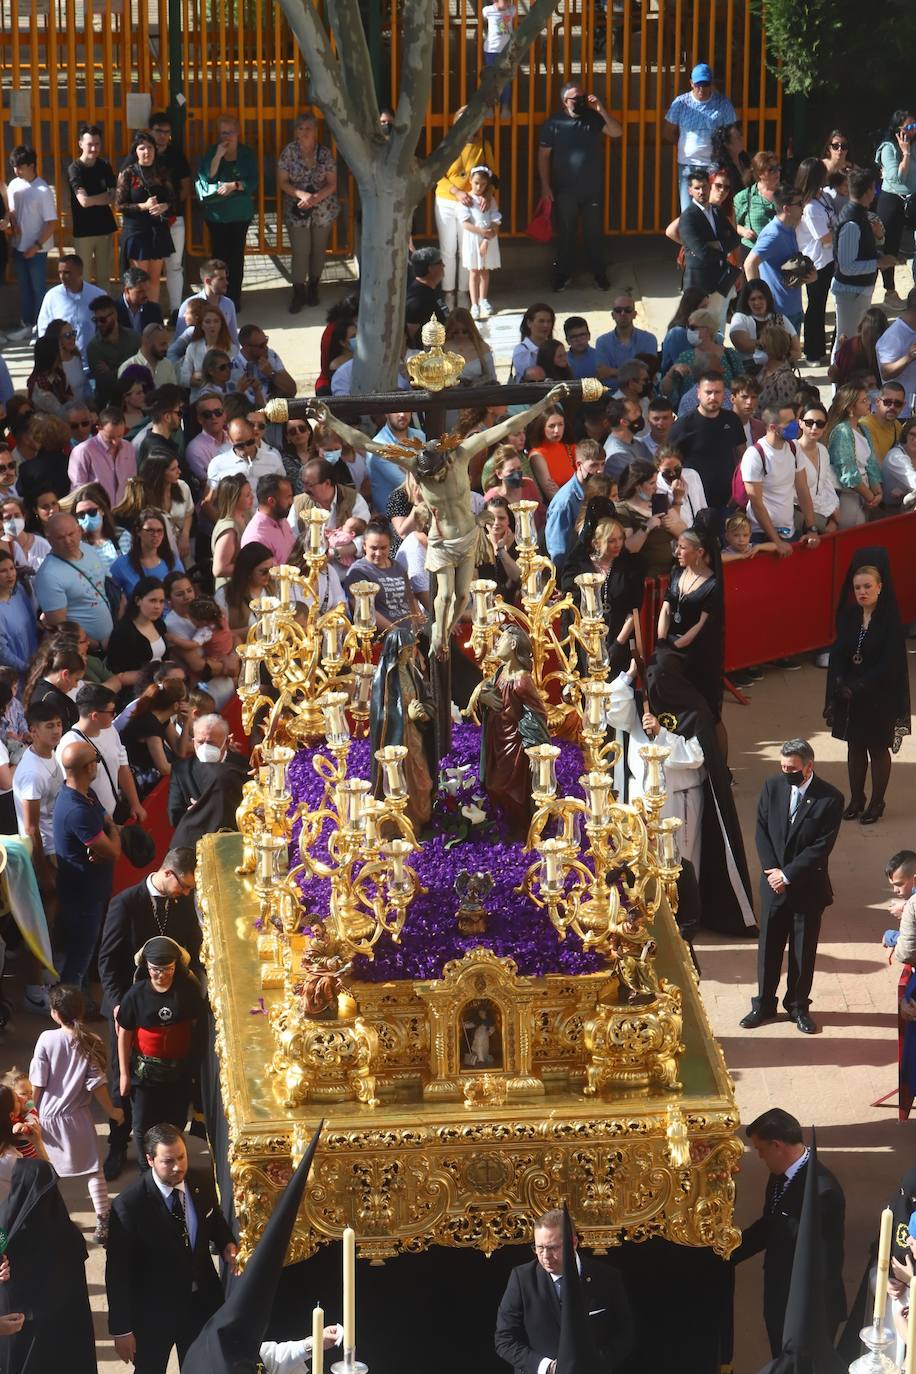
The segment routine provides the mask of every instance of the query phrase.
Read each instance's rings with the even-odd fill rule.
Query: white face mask
[[[25,522],[23,518],[19,517],[11,517],[3,520],[3,530],[5,535],[11,538],[17,537],[25,530]]]
[[[195,754],[198,760],[202,762],[217,763],[221,761],[223,756],[223,750],[218,746],[208,742],[195,745]]]
[[[693,328],[688,328],[686,333],[688,345],[695,346],[700,342],[700,335],[698,330]]]
[[[753,351],[753,360],[755,364],[762,366],[768,361],[768,355],[764,350],[758,347]]]

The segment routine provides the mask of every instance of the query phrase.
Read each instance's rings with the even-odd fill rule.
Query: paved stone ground
[[[883,869],[887,856],[915,840],[912,822],[916,744],[910,737],[895,760],[886,816],[876,827],[845,823],[830,866],[837,900],[824,917],[812,1011],[821,1028],[817,1037],[803,1037],[789,1021],[776,1021],[750,1033],[738,1028],[754,987],[756,944],[704,934],[698,941],[705,1003],[734,1079],[742,1119],[747,1122],[767,1106],[780,1105],[817,1127],[822,1157],[838,1175],[847,1193],[846,1274],[848,1295],[852,1298],[881,1206],[913,1159],[913,1126],[898,1124],[894,1107],[871,1105],[896,1086],[895,972],[888,968],[879,940],[889,922]],[[807,734],[815,745],[821,774],[846,792],[845,751],[822,727],[824,673],[808,664],[798,673],[773,669],[751,690],[749,707],[728,702],[726,710],[736,797],[752,868],[756,877],[753,836],[756,799],[764,777],[775,767],[779,745],[788,735]],[[640,296],[640,320],[661,335],[674,308],[678,283],[666,249],[657,242],[626,239],[613,242],[612,287],[634,289]],[[278,281],[248,293],[244,318],[259,321],[303,388],[315,374],[315,357],[326,304],[290,321],[285,283]],[[543,252],[525,247],[508,255],[516,264],[497,277],[493,304],[503,308],[488,327],[503,372],[517,336],[517,323],[527,302],[544,294]],[[736,1374],[754,1374],[768,1359],[762,1323],[761,1263],[756,1259],[739,1270]],[[595,291],[588,280],[553,300],[565,314],[586,313],[594,336],[611,326],[609,297]],[[89,1279],[103,1374],[122,1368],[106,1335],[102,1254],[90,1242]],[[755,1155],[747,1153],[738,1183],[737,1221],[742,1226],[758,1215],[766,1175]],[[19,1013],[5,1036],[4,1062],[27,1062],[31,1043],[43,1024]],[[64,1183],[65,1196],[79,1224],[91,1232],[87,1197],[81,1184]],[[7,355],[17,380],[24,377],[25,354]],[[908,269],[897,277],[902,295],[910,284]],[[13,962],[7,966],[7,987],[16,976]]]

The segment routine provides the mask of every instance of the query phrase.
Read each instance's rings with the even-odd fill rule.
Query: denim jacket
[[[827,444],[832,467],[842,489],[853,490],[861,484],[862,479],[855,456],[855,444],[852,427],[849,421],[841,421],[831,433]],[[881,484],[880,470],[874,455],[870,437],[861,427],[859,432],[866,438],[869,448],[869,455],[866,467],[866,481],[871,488],[880,488]]]

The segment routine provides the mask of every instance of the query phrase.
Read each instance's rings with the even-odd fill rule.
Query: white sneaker
[[[34,1014],[48,1016],[50,1010],[48,989],[41,985],[25,985],[22,1005],[24,1010]]]
[[[904,302],[896,290],[892,290],[885,293],[883,304],[895,308],[903,308]]]
[[[478,321],[482,318],[480,306],[476,303],[471,305],[470,312],[473,320]]]
[[[484,299],[479,302],[480,314],[480,318],[484,320],[488,319],[492,312],[490,304],[488,300]]]
[[[28,342],[31,338],[34,326],[27,324],[23,324],[15,329],[7,331],[1,336],[4,343],[17,343]]]

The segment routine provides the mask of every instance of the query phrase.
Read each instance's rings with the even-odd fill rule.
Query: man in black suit
[[[555,1208],[538,1218],[534,1226],[534,1260],[513,1270],[497,1314],[495,1343],[496,1353],[520,1374],[556,1374],[556,1361],[559,1348],[563,1278],[563,1212]],[[602,1360],[594,1374],[613,1374],[633,1348],[634,1339],[633,1321],[621,1278],[615,1271],[576,1254],[592,1338]]]
[[[173,843],[192,848],[202,835],[227,828],[236,829],[236,814],[249,768],[248,760],[229,749],[229,725],[222,716],[211,714],[197,718],[193,727],[194,754],[184,759],[176,760],[169,782],[168,807],[169,820],[175,829]]]
[[[736,231],[718,207],[724,195],[719,185],[720,173],[711,179],[705,170],[695,170],[688,176],[688,190],[691,202],[680,215],[678,230],[685,255],[683,288],[696,287],[708,295],[716,293],[726,296],[737,274],[728,261],[727,255],[740,243]],[[727,176],[723,173],[720,178],[725,182],[725,195],[729,190]]]
[[[803,1139],[800,1123],[786,1111],[774,1107],[761,1115],[746,1128],[746,1136],[770,1172],[765,1194],[763,1215],[743,1232],[741,1244],[731,1257],[735,1264],[764,1251],[764,1316],[772,1353],[775,1359],[783,1349],[783,1328],[805,1187],[809,1153]],[[817,1168],[825,1309],[829,1337],[833,1338],[837,1325],[846,1317],[846,1300],[842,1276],[844,1250],[845,1198],[837,1178],[818,1161]]]
[[[836,788],[814,775],[814,751],[805,739],[791,739],[780,750],[781,772],[765,781],[758,803],[756,843],[762,871],[760,888],[762,897],[761,932],[758,947],[758,994],[752,1001],[752,1010],[739,1022],[743,1028],[755,1028],[776,1015],[778,985],[787,941],[789,945],[787,984],[783,1005],[802,1033],[813,1034],[818,1029],[808,1013],[822,913],[834,898],[828,872],[828,859],[840,827],[845,798]]]
[[[109,1121],[109,1151],[103,1166],[106,1179],[115,1180],[123,1170],[131,1131],[130,1101],[120,1099],[116,1016],[121,1000],[133,982],[136,970],[135,955],[153,936],[168,935],[189,952],[191,971],[202,977],[200,957],[202,934],[194,896],[196,856],[193,848],[172,847],[166,855],[161,868],[136,885],[118,893],[109,904],[103,927],[98,954],[98,966],[103,995],[102,1010],[110,1027],[109,1068],[109,1090],[115,1104],[123,1108],[126,1117],[122,1125]]]
[[[234,1273],[238,1246],[219,1208],[210,1170],[189,1169],[184,1138],[174,1126],[164,1123],[150,1129],[144,1139],[149,1169],[114,1200],[110,1216],[106,1269],[109,1328],[120,1360],[134,1363],[134,1374],[165,1374],[172,1346],[177,1346],[180,1361],[208,1318],[223,1304],[223,1291],[209,1253],[211,1244]]]
[[[163,319],[160,306],[149,299],[150,276],[144,269],[137,267],[130,267],[122,275],[123,293],[116,303],[118,319],[123,328],[132,330],[142,336],[143,331],[148,324],[154,323],[163,324]]]

